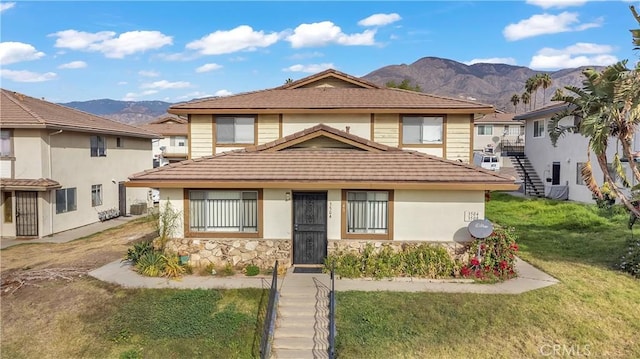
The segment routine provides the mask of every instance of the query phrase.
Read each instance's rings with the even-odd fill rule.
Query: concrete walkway
[[[34,243],[64,243],[95,234],[104,230],[116,227],[135,219],[142,217],[144,215],[132,215],[119,217],[103,222],[96,222],[88,225],[65,231],[41,238],[24,239],[13,237],[4,237],[0,238],[0,249],[4,249],[16,245]]]
[[[335,286],[336,291],[379,291],[424,292],[471,293],[494,294],[518,294],[556,284],[558,280],[518,258],[515,267],[518,277],[500,283],[490,284],[475,283],[470,280],[444,280],[399,278],[390,280],[345,279],[336,279]],[[271,277],[256,277],[236,276],[230,277],[186,276],[178,280],[171,280],[166,278],[148,277],[142,276],[132,270],[131,265],[125,262],[115,261],[88,273],[92,276],[100,280],[131,288],[218,288],[222,289],[237,288],[270,288]],[[281,289],[289,279],[293,280],[294,277],[315,278],[328,286],[329,280],[329,274],[293,274],[290,270],[281,282]]]

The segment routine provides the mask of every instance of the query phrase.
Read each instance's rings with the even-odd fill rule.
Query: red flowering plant
[[[461,267],[460,274],[464,277],[469,277],[484,281],[505,280],[516,276],[514,268],[515,260],[515,256],[518,250],[518,246],[516,242],[516,235],[513,228],[506,228],[496,227],[491,235],[484,239],[477,239],[473,241],[469,249],[470,257],[469,262]]]

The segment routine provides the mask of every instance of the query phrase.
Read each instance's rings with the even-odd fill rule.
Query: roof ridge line
[[[32,110],[21,103],[14,96],[20,95],[21,96],[25,96],[33,98],[33,97],[22,94],[15,91],[11,91],[4,89],[2,89],[2,91],[8,99],[20,107],[31,115],[39,122],[44,125],[47,125],[47,122],[41,117],[36,113],[32,111]],[[6,94],[6,92],[10,92],[12,94]]]

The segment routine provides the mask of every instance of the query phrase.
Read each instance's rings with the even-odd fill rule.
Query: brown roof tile
[[[110,120],[81,111],[7,90],[1,88],[0,101],[0,119],[2,128],[39,128],[62,129],[72,131],[111,134],[145,138],[159,138],[157,134],[137,127]]]
[[[129,178],[132,185],[137,183],[161,187],[165,185],[188,187],[201,183],[213,185],[224,183],[240,186],[244,183],[258,184],[266,188],[285,183],[311,183],[321,187],[325,184],[334,183],[341,183],[356,187],[379,186],[385,184],[412,184],[420,187],[434,184],[483,185],[483,189],[506,188],[513,184],[513,179],[496,173],[465,164],[413,151],[408,151],[373,143],[365,139],[323,125],[319,125],[287,137],[287,143],[296,143],[295,140],[316,133],[339,135],[346,143],[369,144],[375,145],[368,150],[356,146],[351,149],[307,148],[282,148],[274,151],[279,141],[255,147],[222,153],[218,155],[189,160],[139,173]]]
[[[495,112],[497,113],[487,114],[474,120],[474,124],[492,123],[515,124],[524,123],[519,121],[514,121],[513,119],[515,115],[514,113],[499,113]]]
[[[56,181],[49,179],[45,178],[35,179],[22,179],[4,178],[0,178],[0,189],[7,190],[26,189],[44,191],[48,190],[61,188],[61,184]]]

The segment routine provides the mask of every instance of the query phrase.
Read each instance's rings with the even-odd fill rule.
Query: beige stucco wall
[[[27,178],[36,179],[49,177],[48,158],[48,152],[46,142],[48,139],[48,134],[43,130],[14,129],[13,134],[14,157],[16,157],[14,164],[14,178]]]
[[[277,140],[279,137],[280,130],[279,119],[279,115],[259,115],[257,120],[258,132],[257,144],[261,144]]]
[[[394,219],[394,240],[447,242],[454,241],[458,242],[471,240],[466,227],[475,214],[480,219],[484,218],[484,191],[434,191],[396,190],[394,196],[394,204],[395,208]]]
[[[432,148],[426,147],[403,147],[404,150],[414,151],[424,153],[435,156],[442,157],[443,157],[443,151],[442,147],[436,147]]]
[[[204,156],[209,156],[213,154],[213,120],[212,115],[190,115],[190,131],[189,140],[191,154],[191,158],[196,158]]]
[[[374,136],[373,141],[390,146],[397,147],[399,146],[400,127],[399,122],[399,114],[374,114]]]
[[[472,128],[470,115],[447,115],[446,136],[446,158],[452,160],[461,160],[464,162],[469,163],[471,159],[469,158],[471,149],[471,130]]]
[[[167,208],[167,203],[169,203],[171,209],[176,212],[181,214],[180,219],[176,225],[173,235],[173,237],[178,238],[184,237],[184,218],[185,210],[184,206],[183,189],[174,189],[160,188],[160,200],[158,206],[160,213]]]
[[[307,129],[321,123],[342,131],[346,131],[346,126],[350,127],[350,133],[367,139],[371,138],[371,127],[370,114],[283,114],[282,134],[285,136]]]
[[[292,238],[292,201],[291,191],[283,189],[265,189],[263,192],[263,201],[264,227],[263,236],[267,239],[288,239]],[[288,201],[286,199],[289,192]]]

